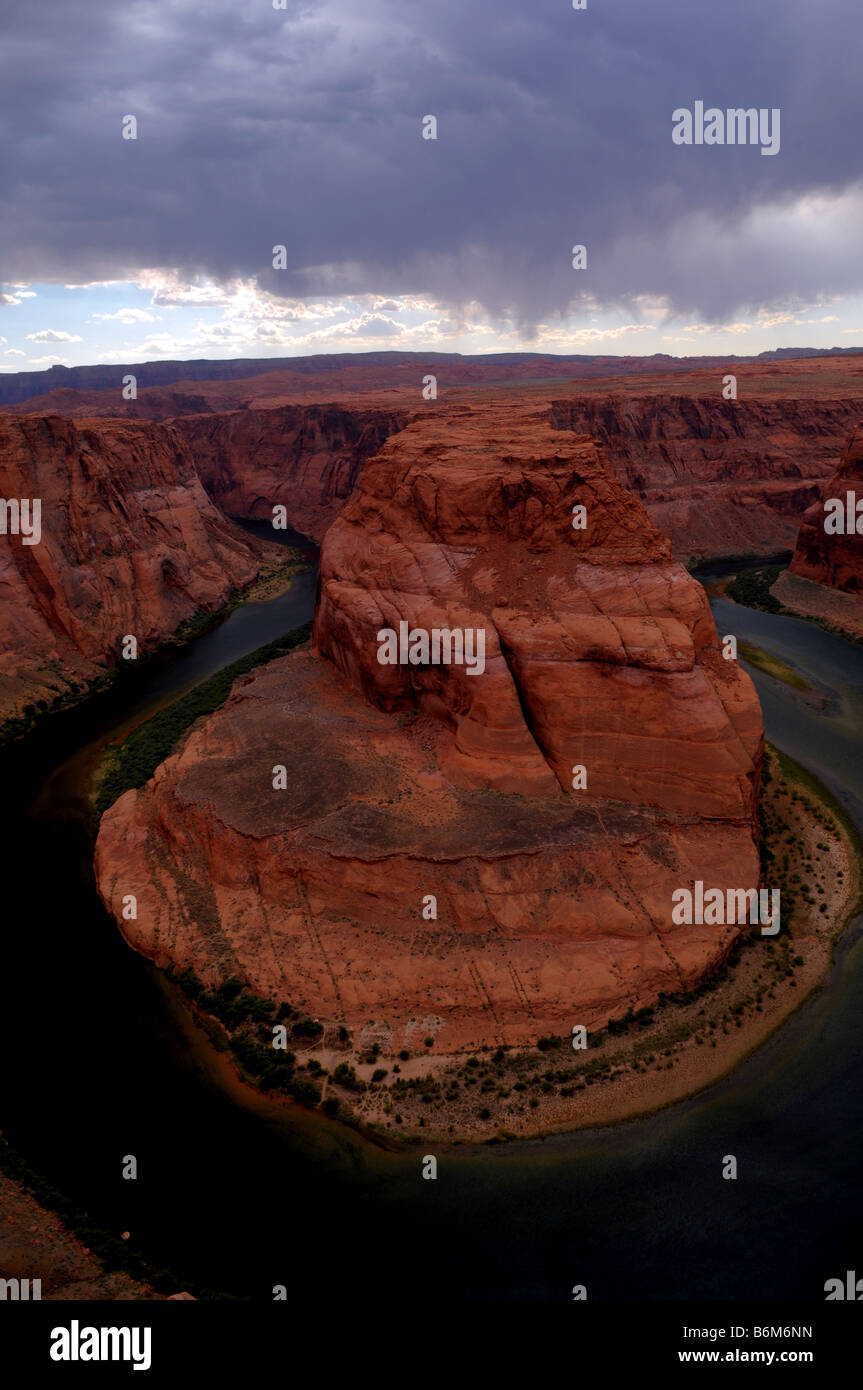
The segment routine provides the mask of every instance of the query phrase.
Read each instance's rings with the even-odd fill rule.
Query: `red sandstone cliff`
[[[728,951],[737,928],[671,925],[671,893],[697,879],[720,886],[755,887],[759,877],[753,824],[763,728],[755,690],[737,666],[722,660],[704,592],[674,561],[637,501],[623,492],[592,442],[551,428],[544,415],[478,408],[424,418],[387,441],[324,542],[315,652],[297,652],[240,681],[223,709],[199,724],[144,788],[125,794],[102,818],[95,860],[100,893],[132,946],[163,965],[192,966],[208,983],[238,972],[259,992],[303,1006],[328,1023],[346,1023],[358,1041],[388,1033],[396,1050],[429,1033],[442,1051],[589,1025],[695,982]],[[415,625],[484,628],[486,669],[473,677],[457,666],[381,666],[376,631],[405,619]],[[587,766],[587,791],[570,789],[574,764]],[[137,898],[137,918],[124,921],[120,902],[127,893]],[[570,525],[575,505],[587,507],[587,530]],[[272,786],[275,766],[287,768],[286,789]],[[422,914],[430,894],[436,899],[437,917]]]
[[[853,494],[855,502],[863,502],[863,430],[857,430],[847,443],[838,468],[823,488],[821,498],[808,509],[802,520],[790,571],[797,576],[854,595],[863,595],[863,508],[859,516],[855,514],[853,531],[848,527],[847,504],[848,493]],[[830,499],[837,499],[841,504],[841,523],[845,532],[836,530],[831,514],[837,509],[826,506]]]
[[[578,395],[550,400],[556,425],[597,439],[626,487],[639,495],[656,527],[671,538],[674,554],[706,557],[739,553],[770,553],[793,547],[801,514],[816,498],[851,427],[861,418],[861,403],[853,399],[800,399],[724,401],[717,395]],[[238,514],[271,518],[273,504],[284,503],[293,526],[319,539],[350,497],[366,460],[413,418],[457,408],[458,395],[450,395],[447,403],[410,409],[380,406],[365,410],[341,404],[295,405],[180,417],[175,424],[190,444],[203,483],[220,508]],[[515,393],[509,408],[519,411],[526,403]]]
[[[862,420],[860,357],[819,358],[749,364],[717,361],[712,368],[657,369],[657,358],[586,365],[588,378],[600,369],[613,375],[561,385],[502,378],[564,370],[550,360],[525,363],[394,360],[310,359],[292,371],[275,370],[233,380],[183,380],[172,386],[142,385],[135,402],[122,401],[119,371],[109,392],[61,388],[27,404],[33,411],[132,419],[175,419],[199,460],[203,479],[217,503],[234,512],[269,517],[274,502],[282,502],[297,527],[319,537],[347,500],[363,464],[388,436],[419,414],[464,403],[498,401],[517,409],[529,402],[553,404],[558,425],[598,439],[627,487],[639,494],[653,520],[681,557],[792,549],[801,513],[816,499],[850,430]],[[441,401],[425,404],[419,394],[424,371],[438,372]],[[737,374],[741,400],[722,400],[721,370]],[[223,364],[230,376],[238,364]],[[190,375],[203,364],[188,364]]]
[[[19,535],[0,534],[0,719],[55,694],[72,681],[86,680],[119,659],[123,636],[133,633],[141,651],[165,638],[197,610],[218,608],[234,587],[251,582],[260,567],[259,550],[218,513],[202,487],[183,439],[170,426],[107,421],[73,422],[58,416],[1,416],[0,421],[0,498],[41,500],[41,541],[26,546]]]
[[[275,504],[285,504],[290,525],[318,540],[350,496],[365,460],[376,452],[387,437],[404,426],[408,417],[405,411],[351,410],[337,405],[287,406],[270,410],[251,409],[206,416],[190,416],[175,421],[175,427],[187,441],[204,486],[222,510],[238,515],[271,519]]]
[[[622,481],[641,498],[656,526],[671,538],[674,552],[683,557],[775,552],[793,547],[801,514],[815,500],[850,429],[861,419],[863,405],[856,399],[721,399],[718,376],[715,396],[651,395],[580,396],[554,401],[554,416],[557,426],[592,435],[602,445]]]

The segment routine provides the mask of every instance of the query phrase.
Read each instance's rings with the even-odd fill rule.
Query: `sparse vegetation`
[[[738,644],[739,655],[747,662],[759,670],[797,689],[812,690],[811,686],[799,673],[772,654],[741,640]]]
[[[100,782],[95,802],[95,811],[97,818],[127,790],[140,787],[152,776],[158,766],[172,752],[180,738],[198,718],[211,713],[222,705],[228,697],[235,681],[242,675],[287,653],[308,639],[312,623],[306,623],[227,666],[134,730],[116,750]]]
[[[734,601],[749,607],[772,613],[780,613],[784,607],[770,592],[772,585],[776,582],[783,567],[777,564],[760,569],[749,569],[740,571],[726,586],[726,594]]]

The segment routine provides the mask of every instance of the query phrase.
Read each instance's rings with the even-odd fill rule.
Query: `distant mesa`
[[[505,404],[552,408],[557,426],[596,438],[623,484],[640,498],[657,528],[671,539],[674,554],[682,558],[774,553],[793,549],[802,514],[817,498],[850,431],[859,423],[863,390],[863,358],[851,352],[784,351],[756,358],[611,357],[594,355],[382,353],[328,355],[302,358],[100,366],[0,376],[0,395],[12,393],[0,413],[172,422],[190,445],[201,478],[217,505],[237,515],[269,516],[275,503],[288,505],[297,528],[319,538],[347,501],[364,465],[390,434],[434,410],[461,404]],[[723,400],[720,387],[729,366],[738,381],[738,400]],[[428,370],[436,376],[439,399],[423,401],[421,384]],[[124,400],[120,384],[128,370],[137,376],[136,399]]]

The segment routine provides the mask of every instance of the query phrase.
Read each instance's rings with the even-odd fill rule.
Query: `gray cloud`
[[[512,313],[523,328],[561,312],[579,294],[628,307],[639,294],[666,296],[682,311],[720,321],[743,306],[863,290],[852,212],[835,216],[832,234],[791,214],[801,195],[837,195],[861,183],[859,57],[863,12],[841,0],[732,0],[708,9],[684,0],[591,0],[587,12],[573,12],[564,0],[337,0],[319,4],[290,0],[288,11],[234,0],[63,0],[46,24],[42,7],[7,1],[0,59],[0,134],[3,148],[0,281],[116,279],[144,267],[178,268],[184,275],[257,276],[264,287],[284,295],[427,293],[457,311],[474,299],[491,315]],[[671,112],[699,98],[711,105],[782,108],[782,149],[774,159],[755,148],[678,148],[671,142]],[[572,271],[569,248],[578,241],[589,247],[589,270]],[[272,271],[271,247],[287,245],[289,269]],[[439,118],[438,141],[420,138],[424,114]],[[119,138],[125,114],[138,117],[138,141]],[[769,204],[771,217],[751,216]]]

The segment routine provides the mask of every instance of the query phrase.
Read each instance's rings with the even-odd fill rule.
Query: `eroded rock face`
[[[625,495],[592,441],[554,430],[542,412],[463,408],[420,420],[389,440],[364,470],[357,492],[324,540],[314,649],[286,657],[239,683],[225,707],[196,728],[144,789],[123,796],[101,821],[96,866],[100,892],[131,944],[158,963],[192,967],[210,984],[234,972],[274,999],[285,998],[362,1038],[385,1036],[397,1049],[433,1036],[442,1051],[593,1025],[694,983],[728,952],[739,928],[672,924],[672,892],[699,879],[714,886],[755,887],[759,881],[754,825],[763,728],[754,689],[736,664],[723,661],[703,590],[676,564],[635,498]],[[379,664],[377,632],[405,621],[413,628],[484,629],[485,668]],[[121,899],[136,894],[137,920],[122,920]],[[572,790],[572,767],[587,768],[587,789]],[[286,767],[286,790],[272,787],[275,766]],[[587,507],[586,530],[571,526],[577,506]]]
[[[178,419],[174,424],[189,444],[199,475],[210,496],[229,514],[272,520],[274,504],[285,505],[291,526],[318,540],[350,496],[365,460],[375,454],[387,437],[403,427],[408,417],[404,411],[352,410],[335,405],[287,406],[270,410],[251,409]]]
[[[863,502],[863,429],[857,429],[847,443],[838,468],[823,489],[821,498],[808,509],[802,520],[790,569],[792,573],[804,579],[857,596],[863,595],[863,534],[857,534],[856,528],[858,521],[863,533],[863,511],[856,516],[856,502]],[[848,511],[848,494],[853,494],[851,509],[855,512],[853,526]],[[832,498],[841,503],[839,508],[826,506]],[[838,523],[843,529],[839,531],[831,513],[838,513]],[[826,530],[825,521],[832,529]]]
[[[721,399],[719,374],[714,398],[676,395],[586,396],[554,402],[554,419],[559,426],[592,435],[604,449],[622,481],[640,497],[657,528],[670,537],[675,555],[773,554],[793,547],[801,515],[814,502],[851,427],[860,419],[861,401],[853,399]]]
[[[30,546],[15,534],[0,535],[0,717],[7,717],[43,697],[50,698],[71,681],[85,681],[120,657],[123,636],[133,634],[142,650],[165,638],[197,610],[218,608],[234,587],[251,582],[260,567],[259,550],[218,513],[201,486],[185,443],[170,426],[103,420],[73,423],[61,416],[0,416],[0,498],[41,502],[41,540]]]
[[[636,500],[622,491],[593,441],[555,434],[540,415],[466,409],[414,424],[387,444],[367,468],[356,495],[327,534],[321,561],[320,599],[315,622],[315,647],[380,709],[423,709],[444,719],[453,730],[449,773],[469,785],[543,792],[571,787],[573,764],[589,765],[591,793],[606,798],[713,814],[752,814],[752,755],[760,736],[760,714],[746,678],[716,651],[716,633],[703,591],[678,564]],[[483,630],[486,673],[477,677],[466,666],[379,665],[377,632],[402,620],[412,627]],[[573,507],[585,507],[587,529],[575,529]]]

